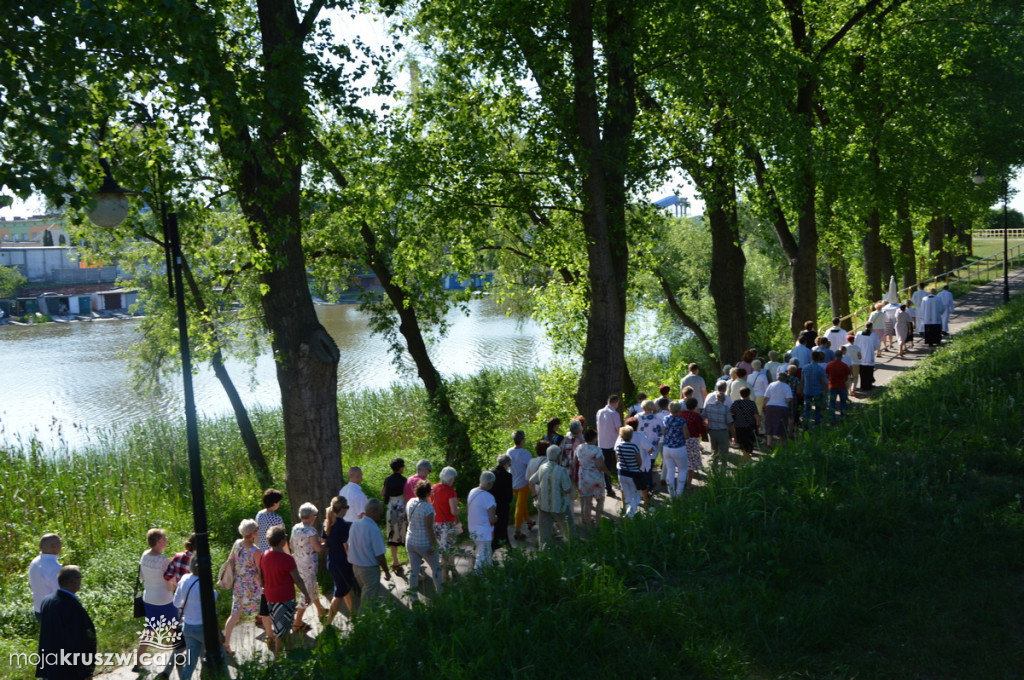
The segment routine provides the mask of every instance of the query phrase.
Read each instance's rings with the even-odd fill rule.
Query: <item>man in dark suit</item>
[[[97,647],[95,628],[89,615],[78,600],[76,593],[80,589],[82,577],[79,566],[69,565],[61,568],[57,576],[58,590],[44,599],[40,606],[40,619],[39,662],[35,676],[52,680],[79,680],[92,677]]]

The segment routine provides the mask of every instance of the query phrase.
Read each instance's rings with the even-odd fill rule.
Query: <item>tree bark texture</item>
[[[880,236],[880,215],[877,208],[871,210],[866,220],[867,230],[862,242],[863,263],[866,286],[865,294],[869,302],[873,303],[881,299],[882,281],[881,251],[882,247]]]
[[[582,220],[587,247],[590,306],[582,368],[575,400],[579,413],[592,420],[611,394],[633,393],[633,387],[626,365],[624,352],[628,250],[625,225],[626,190],[625,175],[629,160],[629,146],[635,114],[631,4],[627,1],[608,2],[607,79],[605,113],[606,126],[602,131],[594,47],[593,6],[590,0],[570,0],[569,41],[572,64],[573,98],[572,126],[577,146],[576,161],[580,175],[584,206]]]
[[[899,254],[897,260],[897,269],[902,273],[902,280],[901,287],[908,288],[916,285],[916,266],[917,266],[913,232],[910,216],[909,205],[904,197],[897,205],[897,216],[900,239]]]
[[[729,178],[720,176],[711,180],[716,183],[729,185],[718,187],[714,194],[725,200],[714,200],[707,215],[712,237],[712,253],[710,279],[710,291],[715,303],[718,336],[719,356],[722,361],[734,363],[741,359],[745,350],[749,348],[749,334],[747,322],[744,278],[745,256],[739,241],[738,219],[734,197],[734,188]],[[733,200],[727,200],[731,193]],[[716,169],[712,168],[711,173],[715,173]]]
[[[226,162],[235,174],[234,189],[249,226],[250,239],[258,264],[262,292],[261,305],[271,334],[282,406],[286,462],[286,487],[293,522],[298,520],[298,507],[306,500],[323,507],[336,495],[342,484],[337,397],[338,347],[318,320],[307,283],[305,259],[301,242],[300,201],[303,157],[309,135],[307,113],[305,34],[291,0],[260,0],[257,7],[262,42],[263,98],[258,103],[241,102],[224,58],[206,56],[202,60],[206,70],[197,84],[209,103],[212,128],[218,131],[217,141]],[[196,50],[219,51],[216,36],[206,35]]]
[[[850,291],[846,261],[841,255],[837,255],[829,265],[829,287],[831,312],[833,317],[844,317],[850,313]],[[841,323],[841,327],[847,330],[852,330],[852,320],[844,319]]]

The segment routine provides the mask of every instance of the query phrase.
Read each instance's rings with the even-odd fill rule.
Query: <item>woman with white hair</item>
[[[476,549],[475,570],[478,571],[491,563],[493,528],[497,520],[495,497],[490,493],[495,481],[495,476],[493,472],[484,470],[480,475],[479,486],[471,490],[467,497],[467,521],[470,535],[475,543]],[[556,459],[560,450],[557,446],[554,446]]]
[[[297,567],[308,592],[313,598],[312,604],[316,607],[318,617],[324,617],[325,609],[320,601],[317,578],[318,562],[318,554],[325,549],[318,530],[313,526],[318,516],[318,509],[311,503],[302,503],[299,512],[300,522],[293,527],[290,540],[291,552],[296,562]],[[303,622],[303,615],[310,602],[302,595],[296,608],[294,630],[300,633],[309,630],[311,626]]]
[[[243,519],[238,528],[241,538],[235,542],[231,549],[229,558],[235,575],[231,613],[224,627],[224,647],[226,655],[234,655],[230,645],[233,630],[243,615],[255,615],[258,611],[262,589],[262,579],[260,573],[260,566],[262,551],[254,544],[259,526],[254,519]]]
[[[455,574],[454,549],[459,509],[457,493],[453,486],[457,473],[455,469],[449,466],[442,469],[439,477],[440,482],[432,486],[431,502],[435,510],[435,532],[440,548],[444,579],[451,579]]]

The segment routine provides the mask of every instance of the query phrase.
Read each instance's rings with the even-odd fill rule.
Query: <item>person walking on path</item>
[[[615,466],[616,458],[614,448],[618,433],[622,425],[622,420],[618,410],[620,401],[618,393],[609,396],[606,406],[598,411],[596,415],[596,427],[598,434],[598,445],[604,456],[605,466],[609,473],[605,475],[606,494],[611,498],[617,498],[612,486],[610,472]]]
[[[693,387],[694,391],[694,396],[698,399],[700,404],[703,404],[708,395],[706,384],[704,380],[699,374],[700,368],[697,363],[690,363],[688,367],[689,374],[681,380],[680,387],[680,394],[682,399],[683,393],[687,386]]]
[[[529,451],[524,448],[525,434],[522,430],[516,430],[513,435],[514,446],[506,452],[511,460],[511,470],[513,490],[516,500],[515,513],[513,522],[514,536],[517,541],[526,539],[525,535],[521,531],[521,527],[529,521],[529,498],[530,494],[526,471],[532,457]]]
[[[421,480],[415,490],[415,496],[407,503],[406,510],[409,519],[406,540],[406,548],[409,556],[410,570],[408,585],[409,600],[414,604],[419,602],[418,588],[420,574],[424,561],[430,566],[432,578],[436,592],[440,592],[442,583],[442,575],[440,566],[439,545],[434,529],[434,520],[435,510],[429,499],[432,488],[428,480]]]
[[[514,496],[512,478],[510,471],[512,460],[508,454],[501,454],[497,460],[497,465],[492,469],[495,479],[491,492],[495,499],[496,505],[496,521],[494,527],[494,533],[492,541],[492,552],[504,546],[506,547],[511,545],[508,533],[508,528],[510,517],[510,506]]]
[[[62,542],[58,534],[52,533],[43,535],[39,542],[39,555],[31,561],[28,572],[28,578],[33,600],[33,609],[36,621],[40,622],[40,608],[44,599],[58,590],[58,577],[61,567],[58,561],[58,557],[62,549]]]
[[[200,598],[198,587],[199,577],[189,570],[180,580],[174,595],[174,605],[181,611],[182,619],[182,634],[185,645],[185,654],[182,665],[178,674],[179,680],[190,680],[197,664],[205,648],[205,641]],[[166,678],[169,674],[169,670],[160,675]],[[215,600],[218,594],[215,590],[214,595]]]
[[[491,490],[495,481],[495,476],[493,472],[486,470],[480,473],[479,486],[471,490],[467,496],[467,523],[470,536],[474,542],[476,548],[474,570],[479,571],[492,563],[492,543],[494,526],[497,520],[496,509],[496,502]],[[568,472],[559,464],[557,459],[562,451],[557,444],[550,447],[557,450],[554,464],[568,480]],[[543,522],[541,518],[541,532],[543,532]]]
[[[829,342],[829,347],[835,351],[845,344],[847,335],[847,331],[840,327],[840,318],[835,316],[832,320],[832,326],[825,332],[824,336]]]
[[[907,304],[901,304],[895,319],[895,328],[898,345],[898,357],[904,356],[907,344],[912,337],[913,322],[913,318],[906,305]]]
[[[848,384],[848,396],[851,398],[855,396],[855,389],[859,378],[860,372],[861,350],[859,346],[855,344],[856,336],[851,334],[847,336],[847,344],[843,346],[844,354],[844,360],[848,365],[850,369]]]
[[[941,299],[932,291],[922,300],[921,307],[921,316],[923,320],[924,336],[925,343],[929,346],[935,346],[941,344],[943,316],[945,307]]]
[[[385,546],[381,531],[377,524],[383,513],[383,504],[377,499],[371,499],[366,504],[363,517],[352,524],[349,534],[348,547],[348,555],[356,580],[362,591],[361,595],[360,612],[370,611],[385,595],[380,579],[382,570],[386,580],[391,581],[391,575],[385,555]]]
[[[97,646],[96,630],[90,616],[79,601],[77,594],[81,587],[82,575],[78,565],[66,565],[59,570],[57,578],[57,589],[42,600],[40,607],[40,633],[36,676],[53,680],[78,680],[92,677]],[[53,658],[61,662],[66,657],[69,662],[56,665],[47,665]]]
[[[850,368],[844,360],[845,349],[840,348],[835,358],[824,367],[828,383],[828,411],[831,415],[832,422],[836,422],[836,402],[839,402],[840,415],[845,416],[847,407],[848,385],[850,374]]]
[[[264,593],[269,608],[274,636],[268,643],[273,645],[274,654],[280,654],[287,638],[290,648],[296,608],[295,588],[298,588],[307,601],[313,600],[300,574],[295,558],[283,550],[288,543],[286,530],[283,525],[275,525],[268,530],[266,539],[271,548],[261,558],[260,567],[263,575]]]
[[[343,486],[339,492],[339,496],[345,498],[348,502],[349,508],[344,519],[350,523],[354,522],[363,516],[365,506],[367,502],[368,498],[361,486],[363,475],[361,468],[353,466],[348,471],[348,483]]]
[[[825,395],[829,389],[826,374],[823,366],[824,354],[816,349],[812,354],[812,361],[802,372],[804,403],[803,421],[805,429],[811,429],[811,408],[814,407],[814,427],[820,424],[822,411],[824,407]]]
[[[771,384],[766,392],[766,420],[765,424],[766,446],[770,449],[775,439],[780,439],[784,442],[788,439],[789,425],[789,416],[794,396],[793,392],[788,382],[786,372],[780,370],[776,381]]]
[[[731,405],[727,404],[724,391],[718,391],[715,396],[715,400],[705,405],[704,416],[712,451],[712,468],[718,470],[726,470],[728,463],[727,458],[730,445],[730,439],[735,437],[735,432],[733,424],[733,417],[730,410]]]
[[[876,357],[881,347],[880,337],[874,333],[872,323],[867,323],[863,332],[857,334],[853,343],[861,350],[860,369],[860,386],[862,391],[869,392],[874,388],[874,372]]]
[[[942,329],[942,334],[947,336],[950,334],[949,329],[949,323],[950,317],[954,309],[954,298],[952,293],[947,284],[937,295],[943,304],[943,310],[941,319]]]

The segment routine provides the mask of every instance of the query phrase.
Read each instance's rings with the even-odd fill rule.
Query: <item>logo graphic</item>
[[[183,639],[181,627],[176,618],[168,619],[163,615],[159,617],[146,618],[146,625],[144,630],[139,633],[140,641],[147,643],[151,646],[163,651],[172,651],[176,648],[182,646]]]

